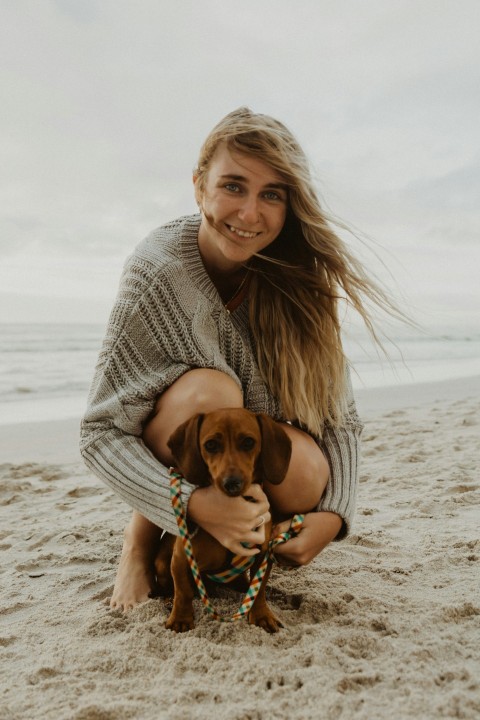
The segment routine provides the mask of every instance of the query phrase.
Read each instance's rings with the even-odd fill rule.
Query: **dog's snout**
[[[223,479],[222,484],[225,491],[228,495],[233,496],[239,495],[243,488],[243,483],[242,478],[234,475],[229,475]]]

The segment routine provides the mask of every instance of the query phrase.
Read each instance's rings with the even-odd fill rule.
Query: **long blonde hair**
[[[288,187],[288,210],[284,227],[274,242],[250,260],[249,313],[259,369],[270,390],[279,400],[286,417],[295,420],[316,434],[321,435],[325,422],[335,425],[342,423],[346,412],[345,397],[346,358],[342,347],[338,306],[341,297],[361,315],[372,336],[377,339],[365,300],[401,315],[380,287],[368,277],[360,262],[350,253],[345,244],[334,231],[321,206],[314,188],[305,154],[291,132],[277,120],[242,107],[229,114],[216,125],[203,144],[195,173],[199,190],[203,191],[210,163],[219,145],[225,142],[229,150],[249,155],[261,160],[278,172]]]

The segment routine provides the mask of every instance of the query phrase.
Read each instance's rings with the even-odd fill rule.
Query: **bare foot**
[[[118,568],[113,594],[109,602],[110,608],[126,612],[139,604],[148,600],[155,587],[155,580],[150,552],[147,557],[144,551],[133,549],[124,545]]]

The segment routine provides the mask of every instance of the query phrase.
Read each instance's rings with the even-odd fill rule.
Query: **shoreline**
[[[360,415],[367,415],[372,416],[390,411],[412,408],[445,401],[463,400],[475,395],[480,397],[480,374],[464,377],[459,377],[446,380],[393,385],[391,386],[353,389]]]
[[[80,415],[63,419],[22,422],[0,425],[0,463],[10,462],[14,463],[48,461],[48,462],[71,463],[81,460],[78,445]],[[449,380],[370,388],[363,388],[354,390],[359,415],[365,421],[386,413],[433,404],[437,402],[463,400],[473,396],[480,396],[480,375]]]

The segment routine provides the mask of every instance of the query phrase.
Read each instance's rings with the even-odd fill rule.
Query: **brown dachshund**
[[[256,414],[244,409],[237,408],[220,410],[196,415],[178,427],[169,439],[168,444],[178,468],[188,481],[201,487],[212,484],[228,496],[248,496],[248,490],[252,483],[267,481],[274,484],[281,483],[287,472],[291,455],[291,441],[280,425],[264,414]],[[166,623],[166,627],[177,632],[187,631],[194,628],[193,600],[195,593],[195,586],[181,538],[172,538],[164,544],[155,563],[160,586],[171,569],[174,585],[174,599],[172,612]],[[193,550],[201,573],[216,573],[228,567],[229,551],[200,527],[192,540]],[[269,608],[265,596],[265,588],[271,568],[269,565],[257,597],[248,615],[248,623],[258,625],[271,633],[277,632],[282,625]],[[271,531],[271,521],[265,527],[265,541],[250,571],[252,577],[256,572],[267,549]],[[167,565],[173,544],[170,569]]]

